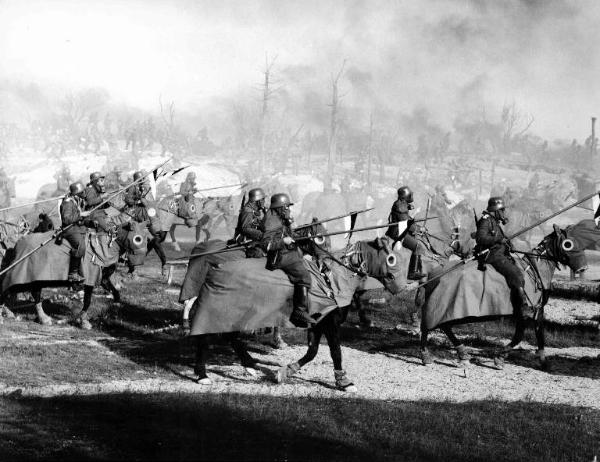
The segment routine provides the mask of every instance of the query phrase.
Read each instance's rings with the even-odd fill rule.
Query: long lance
[[[0,212],[16,209],[25,207],[35,205],[42,203],[49,202],[57,200],[64,198],[64,194],[63,196],[58,196],[46,199],[36,201],[19,205],[12,206],[3,208],[0,208]]]
[[[308,236],[296,238],[294,238],[294,241],[299,242],[303,241],[308,240],[320,239],[325,237],[343,234],[350,232],[349,230],[340,231],[327,233],[320,233],[312,236]],[[393,222],[380,225],[365,227],[352,230],[353,233],[384,228],[406,222],[408,220],[400,220],[402,221]],[[420,219],[416,220],[410,220],[414,223],[421,222],[425,221],[425,219]],[[439,217],[429,217],[429,219],[435,219]]]
[[[562,209],[532,224],[507,237],[507,240],[511,240],[527,232],[545,222],[569,210],[590,199],[600,193],[600,190],[593,193]],[[471,261],[481,257],[489,253],[490,249],[486,249],[470,257],[462,260],[455,265],[440,273],[434,276],[427,281],[420,284],[415,288],[417,289],[426,285],[433,281],[438,279]]]
[[[36,247],[11,264],[0,272],[0,276],[1,276],[29,257],[34,253],[46,245],[54,240],[60,235],[75,225],[77,223],[73,223],[65,227],[61,227],[54,232],[51,237],[41,243]],[[169,159],[143,176],[110,195],[104,200],[89,211],[88,215],[91,215],[95,211],[101,208],[119,194],[134,185],[143,181],[148,176],[158,169],[167,164],[172,159]]]
[[[342,215],[321,220],[306,224],[300,225],[294,228],[294,230],[297,230],[306,228],[336,220],[340,219],[357,214],[364,213],[375,209],[373,208],[368,208],[362,210],[349,212]]]
[[[248,185],[246,184],[248,183],[237,183],[239,184],[226,185],[208,188],[199,189],[194,192],[194,193],[207,191],[221,189],[229,188],[239,186],[243,187]],[[168,198],[179,196],[182,194],[180,193],[174,193],[163,197]]]
[[[239,250],[254,242],[255,241],[244,241],[244,242],[224,247],[226,248],[190,255],[185,257],[181,257],[175,260],[181,260],[210,255]],[[310,236],[294,238],[294,242],[299,242],[312,239],[319,239],[323,237],[348,233],[350,231],[346,230],[343,231],[321,234]],[[382,225],[373,226],[364,228],[356,229],[352,231],[353,233],[363,231],[383,228],[398,224],[407,220],[397,222],[389,223]],[[414,222],[420,222],[425,220],[421,219],[419,220],[414,220]],[[438,218],[436,217],[430,217],[429,219]]]
[[[255,241],[243,241],[243,242],[231,245],[226,246],[225,248],[219,249],[214,250],[196,254],[192,254],[188,256],[176,258],[175,261],[177,261],[189,259],[204,256],[223,253],[239,250],[241,250],[249,244],[253,243]]]

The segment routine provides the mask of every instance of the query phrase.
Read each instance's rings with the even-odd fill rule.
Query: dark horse
[[[120,254],[126,254],[130,264],[139,265],[143,263],[146,251],[146,243],[142,233],[145,224],[124,221],[120,222],[117,217],[113,217],[118,220],[114,225],[114,232],[108,233],[102,231],[89,233],[86,237],[86,252],[82,260],[82,267],[84,278],[84,290],[83,307],[74,321],[84,329],[91,328],[87,314],[89,308],[94,287],[99,284],[112,293],[115,302],[120,302],[120,293],[111,280]],[[45,313],[42,306],[42,289],[46,287],[72,285],[67,280],[70,247],[64,239],[60,245],[52,241],[44,246],[10,270],[2,278],[2,299],[9,304],[14,303],[16,294],[22,292],[30,292],[34,299],[38,323],[45,325],[52,325],[52,318]],[[32,233],[19,240],[16,245],[7,255],[1,265],[6,269],[12,262],[36,248],[42,243],[53,236],[53,231],[43,233]]]
[[[433,356],[427,347],[428,333],[438,327],[443,331],[457,350],[459,361],[468,364],[470,357],[464,346],[453,333],[452,325],[497,319],[506,316],[511,316],[515,321],[516,327],[514,335],[510,343],[499,351],[494,360],[497,368],[501,368],[508,353],[520,343],[523,338],[527,315],[518,308],[513,308],[508,287],[503,277],[487,264],[485,271],[478,270],[476,261],[471,261],[463,265],[435,255],[420,246],[423,257],[423,272],[430,281],[421,288],[417,298],[422,310],[421,331],[421,356],[424,365],[433,363]],[[570,235],[572,227],[562,230],[554,225],[554,231],[548,235],[534,248],[522,256],[512,253],[513,257],[524,273],[526,283],[525,288],[531,306],[537,343],[539,359],[544,370],[548,366],[544,351],[544,307],[548,299],[552,277],[559,264],[568,265],[575,273],[584,270],[586,263],[583,246],[578,244]],[[462,266],[434,280],[435,276],[449,269],[453,264]]]
[[[334,363],[336,386],[343,390],[355,390],[354,386],[343,371],[340,340],[340,327],[355,292],[367,276],[377,278],[391,293],[397,293],[405,287],[405,280],[400,276],[401,271],[397,264],[397,257],[392,248],[392,242],[385,238],[379,238],[373,241],[360,241],[348,246],[345,250],[320,254],[318,263],[314,261],[306,263],[313,277],[313,287],[311,291],[311,314],[320,321],[308,331],[308,352],[298,362],[282,367],[277,374],[278,381],[282,382],[315,357],[322,335],[327,338]],[[227,298],[221,298],[220,305],[229,306],[227,323],[212,327],[212,332],[226,332],[226,338],[230,341],[247,372],[255,373],[256,360],[250,356],[244,343],[240,340],[238,331],[241,325],[248,325],[249,313],[255,313],[257,321],[252,327],[266,327],[274,325],[292,326],[286,321],[289,316],[292,287],[282,271],[270,272],[264,269],[264,259],[247,259],[241,261],[225,263],[208,271],[207,280],[213,279],[217,287],[221,281],[233,279],[248,287],[245,293],[239,295],[240,299],[234,294]],[[192,326],[192,335],[198,335],[195,372],[199,383],[211,383],[206,374],[206,364],[208,357],[208,336],[203,334],[209,329],[196,328],[202,321],[210,323],[211,317],[223,312],[214,306],[215,297],[210,297],[210,284],[204,284],[196,302],[197,310]],[[256,306],[266,291],[276,302],[267,305]],[[327,301],[328,307],[323,312],[319,312],[319,299]],[[251,279],[257,277],[264,282],[258,288]],[[273,283],[265,286],[265,278],[273,278]],[[272,310],[266,314],[263,310]],[[225,292],[223,297],[230,296]],[[237,308],[236,303],[243,305]]]

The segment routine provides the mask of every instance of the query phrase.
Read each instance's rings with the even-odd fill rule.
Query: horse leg
[[[545,371],[549,371],[550,367],[544,351],[545,347],[545,332],[543,320],[544,319],[543,312],[539,312],[535,320],[535,332],[537,343],[538,348],[537,352],[540,363],[541,370]]]
[[[182,318],[182,327],[181,325],[183,335],[186,336],[190,334],[190,330],[189,315],[191,309],[197,297],[193,297],[183,302],[184,306]]]
[[[278,327],[273,327],[272,338],[272,344],[274,348],[278,349],[282,349],[287,347],[288,346],[286,342],[283,339],[281,335],[280,328]]]
[[[181,249],[177,241],[176,242],[175,231],[176,225],[174,224],[172,224],[169,230],[169,232],[173,246],[175,251],[179,252],[182,250]]]
[[[91,330],[92,328],[90,321],[89,322],[88,310],[91,304],[92,295],[94,286],[88,285],[84,285],[84,290],[83,307],[77,316],[75,320],[75,324],[81,328],[85,330]]]
[[[342,358],[340,334],[341,317],[342,315],[341,311],[338,309],[329,314],[321,323],[326,323],[323,327],[324,334],[327,340],[334,367],[335,386],[342,391],[353,392],[357,392],[357,388],[348,377],[346,372],[342,366]]]
[[[247,373],[252,376],[256,375],[256,365],[257,361],[249,354],[246,343],[241,340],[239,332],[231,332],[224,335],[225,339],[229,341],[236,354],[241,361],[241,363]]]
[[[113,297],[114,303],[120,303],[120,292],[113,283],[110,277],[113,275],[116,270],[116,265],[111,265],[102,269],[102,276],[101,285],[104,289],[109,291]],[[85,291],[84,294],[85,297]]]
[[[444,326],[440,328],[446,335],[456,350],[458,355],[459,361],[462,365],[468,365],[470,362],[471,356],[466,349],[465,345],[457,338],[450,326]]]
[[[195,358],[194,373],[197,377],[196,382],[203,385],[209,385],[213,382],[208,377],[206,373],[206,364],[208,360],[209,354],[209,334],[204,335],[198,335],[196,342],[196,353]]]
[[[426,327],[424,322],[422,318],[421,323],[421,328],[420,349],[420,353],[422,364],[425,366],[431,365],[433,362],[433,356],[427,347],[428,341],[428,335],[429,331]]]
[[[498,370],[502,370],[506,359],[511,350],[514,348],[523,340],[525,327],[525,321],[522,315],[520,308],[515,308],[515,312],[514,316],[515,322],[515,332],[509,344],[504,347],[495,355],[494,360],[494,365]]]
[[[154,250],[158,256],[161,262],[161,275],[164,276],[165,267],[166,261],[166,256],[164,250],[158,237],[154,237],[148,241],[147,246],[147,254],[152,250]]]
[[[37,284],[32,287],[31,292],[34,300],[37,318],[38,322],[43,325],[48,325],[46,326],[52,325],[52,318],[45,313],[43,309],[42,296],[41,298],[42,290],[41,286],[37,285]]]
[[[15,301],[15,293],[10,293],[1,294],[1,299],[2,297],[0,308],[0,322],[1,324],[2,315],[8,319],[12,319],[19,320],[21,319],[15,315],[9,307],[14,307]]]
[[[325,319],[318,324],[307,330],[308,346],[307,352],[299,361],[285,365],[279,368],[276,375],[276,379],[277,383],[282,383],[299,371],[301,367],[311,361],[316,357],[319,347],[320,340],[322,335],[322,323],[326,321]]]

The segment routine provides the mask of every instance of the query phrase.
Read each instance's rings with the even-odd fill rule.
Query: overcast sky
[[[408,113],[419,107],[426,107],[437,122],[449,128],[457,115],[482,110],[496,114],[503,103],[514,101],[524,111],[535,115],[534,131],[548,138],[585,138],[589,131],[589,116],[600,115],[599,66],[600,2],[592,1],[416,1],[289,1],[73,0],[0,0],[0,77],[68,87],[104,86],[114,98],[148,109],[156,109],[159,94],[183,107],[202,107],[258,84],[266,53],[277,58],[276,69],[288,93],[312,91],[328,95],[330,77],[346,58],[348,72],[343,81],[347,104],[368,108],[383,106]]]

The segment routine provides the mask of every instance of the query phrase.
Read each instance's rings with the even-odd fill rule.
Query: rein
[[[359,247],[359,243],[352,244],[347,250],[343,256],[341,261],[330,252],[319,245],[315,243],[314,245],[323,252],[333,261],[355,274],[361,277],[369,276],[368,275],[364,268],[366,262],[362,258],[362,250],[355,251],[356,247]],[[352,261],[351,257],[355,255],[358,257],[357,263],[358,267],[352,266]],[[346,260],[350,263],[344,263],[342,260]]]

